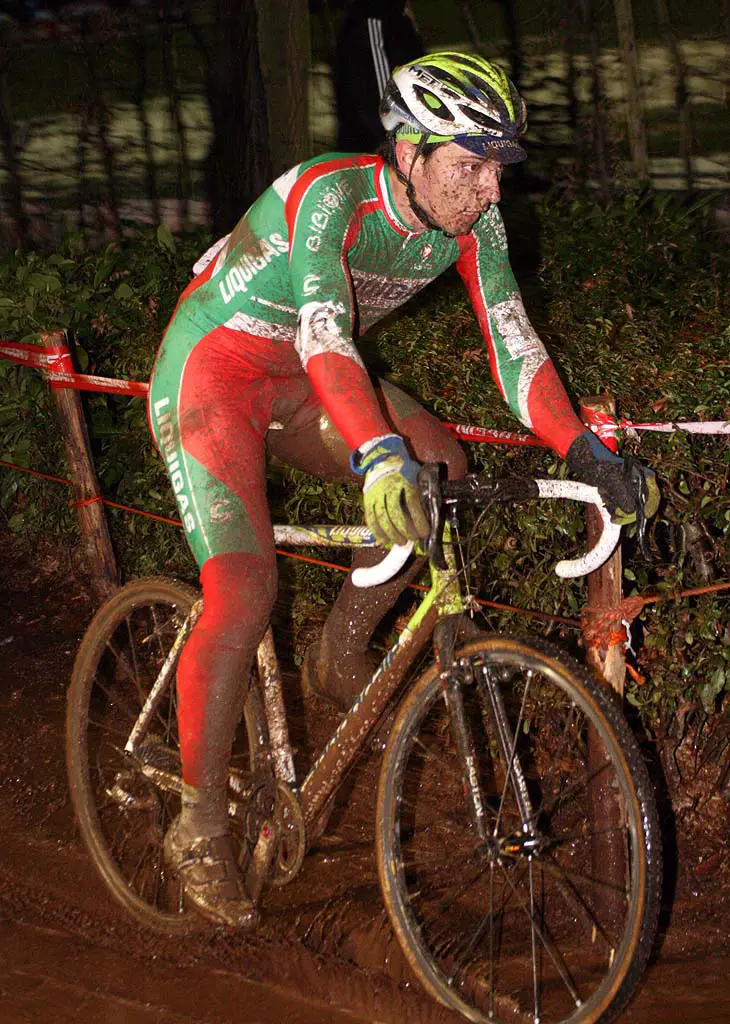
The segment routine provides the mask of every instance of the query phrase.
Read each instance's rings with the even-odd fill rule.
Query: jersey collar
[[[387,164],[382,162],[380,168],[375,177],[376,190],[387,220],[398,233],[407,236],[414,235],[415,231],[404,222],[397,209],[392,193]]]

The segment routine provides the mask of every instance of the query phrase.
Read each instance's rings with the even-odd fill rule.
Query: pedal
[[[263,822],[245,877],[245,888],[250,898],[255,902],[259,899],[264,885],[271,870],[278,846],[278,832],[274,820],[268,820]]]

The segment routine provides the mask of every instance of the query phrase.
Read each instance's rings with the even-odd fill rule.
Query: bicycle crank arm
[[[245,883],[246,892],[255,904],[258,900],[264,886],[272,871],[274,859],[278,849],[278,831],[273,820],[266,820],[262,824],[249,866],[246,872]]]

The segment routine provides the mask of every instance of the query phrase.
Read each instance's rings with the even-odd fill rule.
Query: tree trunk
[[[688,191],[694,188],[694,172],[692,159],[693,133],[691,102],[688,84],[687,68],[682,56],[678,38],[671,23],[667,0],[655,0],[655,8],[661,34],[667,46],[674,67],[675,83],[675,102],[680,124],[680,151],[685,173],[685,186]]]
[[[614,0],[621,57],[624,69],[627,99],[627,129],[631,159],[637,178],[641,181],[647,181],[649,177],[649,168],[646,129],[640,91],[640,79],[632,5],[632,0]]]
[[[146,105],[149,85],[147,71],[146,43],[140,22],[138,26],[138,34],[131,38],[131,52],[136,66],[137,72],[134,88],[134,99],[142,142],[142,149],[144,156],[146,186],[147,196],[150,202],[154,225],[160,225],[161,215],[157,183],[157,174],[154,156],[151,127]]]
[[[84,18],[81,28],[81,49],[87,81],[88,108],[91,112],[96,125],[98,145],[105,182],[107,210],[100,207],[99,212],[102,237],[108,235],[117,240],[121,235],[118,194],[115,165],[115,153],[111,142],[109,130],[110,122],[110,113],[103,94],[102,78],[99,73],[98,62],[99,42],[94,40],[89,18]]]
[[[574,0],[569,0],[567,24],[564,31],[566,58],[566,95],[568,106],[568,124],[571,135],[573,149],[576,155],[577,173],[578,179],[584,183],[588,175],[587,145],[581,117],[581,106],[578,94],[580,75],[578,60],[579,47],[576,32],[579,21],[577,6]]]
[[[460,0],[459,4],[471,43],[475,50],[480,51],[483,44],[470,1],[468,0]]]
[[[725,53],[727,57],[725,64],[725,105],[730,107],[730,0],[723,0],[723,33],[725,37]]]
[[[510,77],[517,89],[521,89],[524,64],[516,0],[502,0],[502,6],[504,11],[505,25],[508,47],[508,55],[510,71]]]
[[[593,135],[593,148],[601,197],[605,204],[608,200],[610,193],[610,178],[608,162],[608,154],[605,97],[602,83],[600,65],[601,51],[594,0],[580,0],[581,12],[589,46],[592,103],[594,128]]]
[[[271,178],[268,140],[266,100],[259,59],[256,0],[217,0],[216,7],[217,40],[213,59],[209,62],[208,93],[213,136],[206,162],[206,185],[214,234],[221,235],[230,231],[257,196],[264,190]]]
[[[255,0],[258,11],[258,34],[260,57],[267,102],[271,172],[274,177],[311,155],[308,112],[310,61],[309,13],[307,0]]]
[[[7,177],[5,186],[8,199],[8,212],[11,223],[10,240],[12,248],[21,248],[27,238],[29,226],[23,203],[23,189],[16,143],[16,134],[7,91],[7,72],[12,58],[9,50],[3,45],[0,51],[0,145],[4,159]]]
[[[182,113],[182,97],[179,90],[174,58],[174,40],[172,18],[169,0],[161,0],[159,12],[160,20],[160,34],[159,39],[163,88],[167,98],[170,121],[177,154],[177,197],[181,214],[181,227],[187,227],[189,216],[189,203],[191,187],[191,176],[185,129]]]

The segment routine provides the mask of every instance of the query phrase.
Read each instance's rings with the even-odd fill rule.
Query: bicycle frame
[[[353,765],[408,669],[428,640],[440,618],[464,612],[464,599],[458,582],[454,547],[448,540],[444,545],[447,569],[439,569],[430,561],[431,586],[353,706],[347,713],[303,781],[298,795],[308,837],[313,826]],[[282,691],[281,674],[275,650],[272,630],[269,626],[258,648],[257,659],[268,728],[268,744],[276,780],[296,791],[296,776],[290,744]],[[124,749],[127,754],[134,755],[167,688],[179,654],[202,610],[202,601],[197,601],[187,617],[130,733]],[[280,544],[348,547],[373,546],[370,532],[364,527],[318,526],[314,527],[275,527],[275,539]]]
[[[315,824],[354,763],[409,668],[442,618],[463,614],[466,603],[460,587],[449,522],[444,523],[443,541],[444,569],[429,560],[432,585],[408,623],[307,774],[297,794],[308,838],[314,838]],[[561,576],[581,576],[601,564],[617,544],[621,526],[612,523],[595,487],[568,481],[534,480],[486,482],[487,497],[514,500],[530,497],[567,498],[595,504],[601,515],[604,530],[597,545],[581,558],[557,563],[555,570]],[[257,656],[269,736],[255,736],[256,752],[270,758],[275,781],[297,792],[295,769],[289,739],[279,668],[270,627],[259,645]],[[274,526],[274,543],[295,546],[348,547],[373,546],[373,536],[365,526]],[[182,626],[125,745],[125,752],[134,755],[171,678],[178,656],[203,606],[198,600]],[[469,769],[470,753],[459,703],[448,684],[448,658],[443,661],[445,692],[452,711],[465,767]],[[511,738],[498,727],[498,736],[509,770],[519,782],[519,771],[510,761]],[[479,794],[466,776],[464,786],[472,792],[474,824],[479,824]],[[525,822],[530,820],[531,812],[523,782],[521,811]],[[504,721],[503,709],[493,703],[492,715]],[[142,771],[153,777],[157,769],[143,765]],[[231,804],[231,813],[240,813],[239,806]],[[520,485],[516,491],[510,490],[510,483]],[[486,486],[475,479],[476,487]]]
[[[311,827],[346,776],[410,666],[426,643],[440,618],[463,612],[464,603],[457,579],[452,547],[445,544],[448,568],[442,571],[429,562],[432,585],[355,703],[345,716],[304,780],[300,792],[301,807],[306,826]]]

